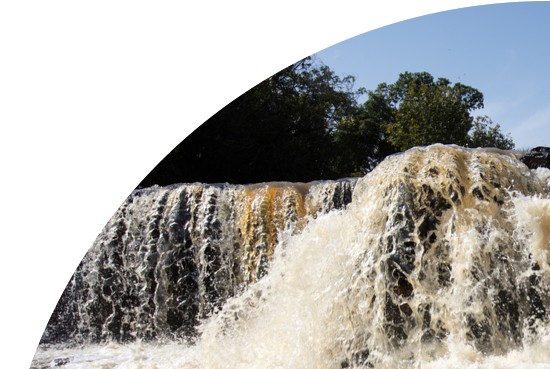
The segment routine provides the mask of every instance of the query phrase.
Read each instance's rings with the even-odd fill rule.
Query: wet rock
[[[521,160],[523,163],[527,165],[530,169],[534,169],[539,167],[550,168],[550,147],[539,146],[534,148],[524,156]]]
[[[181,339],[191,342],[198,336],[197,325],[221,307],[226,300],[265,275],[281,232],[298,233],[309,219],[336,209],[344,209],[351,201],[356,179],[350,178],[334,181],[320,181],[308,183],[273,182],[243,186],[223,184],[184,184],[135,190],[127,199],[107,224],[74,274],[56,307],[41,340],[41,344],[76,343],[122,342]]]
[[[67,357],[63,358],[60,358],[54,359],[53,365],[56,367],[62,366],[70,362],[71,360],[71,358]]]

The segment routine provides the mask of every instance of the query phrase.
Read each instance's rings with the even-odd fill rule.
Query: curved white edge
[[[0,279],[2,284],[1,325],[2,367],[28,368],[45,325],[70,276],[100,230],[128,194],[163,157],[195,128],[233,99],[270,75],[299,59],[363,32],[413,17],[457,8],[490,3],[486,1],[348,1],[273,1],[265,2],[216,0],[189,5],[180,1],[157,2],[100,0],[89,2],[49,1],[3,2],[0,6],[0,83],[1,161],[2,165],[1,258]]]

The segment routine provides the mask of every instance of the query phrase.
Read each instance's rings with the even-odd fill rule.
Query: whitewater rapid
[[[492,368],[550,368],[549,283],[550,273],[550,170],[544,169],[530,170],[510,152],[436,145],[425,148],[416,148],[386,159],[374,170],[348,188],[354,192],[351,202],[339,202],[339,206],[315,206],[316,211],[305,211],[310,185],[304,186],[285,211],[292,222],[274,227],[260,221],[283,212],[264,202],[237,212],[225,211],[225,217],[204,218],[201,225],[223,218],[225,223],[216,225],[217,235],[203,231],[193,245],[213,238],[227,252],[212,265],[216,267],[202,276],[219,293],[207,301],[205,313],[198,317],[202,305],[193,302],[197,315],[176,327],[179,339],[158,333],[153,340],[131,329],[166,330],[161,297],[172,296],[164,292],[182,285],[183,279],[173,281],[174,287],[134,279],[147,299],[131,304],[132,313],[120,308],[104,308],[105,320],[94,325],[83,317],[64,341],[41,345],[35,357],[33,368],[204,368]],[[122,254],[140,242],[128,243],[127,226],[118,244],[105,231],[88,258],[95,260],[116,246]],[[120,310],[120,333],[126,321],[132,340],[117,340],[110,323]],[[245,223],[262,230],[244,233],[241,221],[238,234],[229,229],[236,220],[252,216],[261,215]],[[105,281],[98,290],[92,289],[94,262],[83,268],[89,291],[104,291]],[[151,307],[151,316],[145,317],[143,326],[129,320],[143,314],[142,307]],[[82,340],[82,335],[97,328],[97,342]],[[151,253],[151,247],[134,250],[132,258]],[[192,291],[200,302],[206,287]],[[90,293],[78,297],[87,304]],[[156,259],[168,257],[157,249]],[[232,200],[236,209],[244,202]],[[70,310],[87,313],[85,307]],[[111,221],[121,223],[120,214]],[[217,200],[228,193],[220,191]],[[194,262],[204,266],[197,256]],[[288,184],[278,188],[294,188]],[[165,245],[167,252],[175,250]]]

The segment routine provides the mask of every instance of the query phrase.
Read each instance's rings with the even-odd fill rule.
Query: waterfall
[[[250,186],[208,185],[193,184],[135,191],[114,215],[76,271],[50,321],[35,359],[35,367],[98,368],[459,368],[550,368],[550,325],[550,170],[530,170],[510,152],[435,145],[389,157],[363,179],[303,184],[274,183]]]
[[[306,183],[270,183],[245,186],[186,184],[152,188],[134,191],[109,221],[75,272],[54,312],[42,339],[42,343],[88,343],[112,341],[125,342],[136,340],[195,340],[197,324],[222,305],[225,300],[262,277],[282,233],[298,233],[310,219],[334,209],[344,208],[350,201],[355,179]]]

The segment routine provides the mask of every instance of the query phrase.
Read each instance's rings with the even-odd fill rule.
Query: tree
[[[386,126],[387,140],[398,150],[403,151],[414,146],[423,146],[435,143],[466,145],[468,141],[468,133],[472,127],[473,118],[469,112],[483,107],[483,97],[482,93],[471,87],[458,83],[452,85],[448,79],[439,78],[436,82],[429,73],[411,73],[407,72],[401,74],[396,82],[391,85],[380,85],[374,93],[387,99],[393,111],[393,118]]]
[[[436,143],[455,144],[466,146],[491,146],[507,149],[514,147],[512,139],[502,134],[499,125],[494,125],[487,116],[474,119],[471,113],[477,109],[483,108],[483,94],[475,88],[458,83],[453,84],[446,78],[435,79],[427,72],[414,73],[406,72],[399,75],[398,80],[392,84],[381,83],[374,91],[369,91],[367,101],[357,109],[352,117],[341,122],[335,135],[335,139],[341,153],[340,168],[353,174],[362,174],[370,170],[388,155],[400,151],[404,151],[414,146],[424,146]]]
[[[513,149],[515,145],[510,135],[505,135],[501,133],[499,124],[495,124],[488,116],[479,116],[474,120],[472,129],[469,135],[468,147],[495,147],[508,150]]]
[[[336,170],[337,156],[334,151],[333,134],[339,122],[352,114],[356,106],[356,96],[361,91],[353,91],[354,78],[350,76],[339,77],[328,67],[315,62],[309,57],[288,67],[259,84],[229,104],[199,127],[169,154],[141,183],[139,187],[180,182],[209,182],[250,183],[268,181],[307,181],[324,178],[337,178],[341,173]]]
[[[282,70],[237,98],[199,127],[167,156],[138,186],[145,187],[156,184],[163,185],[180,182],[200,182],[213,183],[226,182],[243,184],[270,181],[287,181],[302,182],[362,175],[371,170],[388,155],[417,146],[423,146],[435,143],[454,144],[466,146],[492,146],[506,149],[514,146],[511,137],[502,135],[499,126],[486,117],[473,118],[472,111],[483,107],[483,94],[475,88],[441,78],[436,80],[427,72],[416,73],[404,72],[394,84],[381,83],[374,91],[369,91],[367,101],[362,105],[357,104],[357,97],[364,93],[364,89],[354,90],[352,76],[339,77],[328,67],[306,58]]]
[[[347,176],[358,176],[363,175],[373,169],[382,159],[396,151],[388,142],[386,138],[386,128],[393,120],[393,109],[389,101],[382,96],[369,91],[367,100],[363,106],[357,108],[352,116],[340,122],[335,133],[335,144],[337,148],[338,156],[338,164],[339,170]]]

